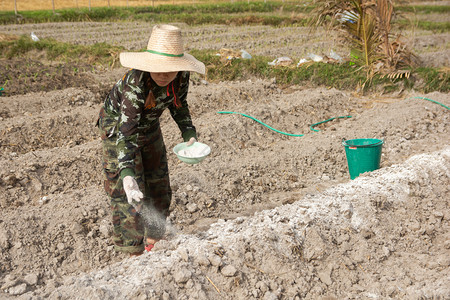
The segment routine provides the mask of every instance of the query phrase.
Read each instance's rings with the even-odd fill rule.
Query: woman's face
[[[151,77],[155,82],[157,85],[161,87],[166,86],[171,82],[174,80],[177,75],[178,72],[150,72]]]

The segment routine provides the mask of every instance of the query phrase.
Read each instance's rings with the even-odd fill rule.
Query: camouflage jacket
[[[169,108],[172,117],[175,121],[181,131],[182,135],[184,141],[188,141],[191,137],[196,137],[196,131],[191,119],[186,97],[187,98],[190,72],[179,72],[176,78],[166,87],[159,87],[151,78],[150,73],[134,69],[130,69],[114,86],[105,100],[100,116],[99,125],[102,132],[102,138],[115,139],[119,155],[118,160],[118,171],[128,168],[134,171],[134,160],[139,147],[139,135],[144,134],[156,127],[159,123],[159,118],[165,109]]]

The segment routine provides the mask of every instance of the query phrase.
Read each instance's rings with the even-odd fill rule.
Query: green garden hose
[[[450,108],[447,106],[441,103],[431,99],[423,97],[415,96],[417,97],[412,97],[407,99],[407,100],[410,99],[421,99],[425,100],[430,101],[437,104],[442,106],[447,109],[450,110]]]
[[[303,134],[293,134],[280,131],[276,129],[249,115],[237,112],[225,111],[220,111],[216,113],[223,114],[238,114],[251,119],[278,133],[289,136],[297,137],[301,137],[305,135]],[[319,130],[313,128],[317,125],[331,121],[335,119],[347,118],[351,118],[353,116],[338,116],[340,117],[335,117],[310,125],[310,129],[315,132],[318,132]],[[407,99],[421,99],[433,102],[446,108],[446,109],[450,109],[449,107],[441,103],[431,99],[423,97],[413,97]]]
[[[305,135],[303,134],[293,134],[280,131],[276,129],[251,116],[242,113],[236,112],[222,111],[220,111],[216,113],[223,114],[238,114],[251,119],[259,123],[276,132],[282,134],[295,137],[301,137]],[[333,120],[337,118],[351,118],[351,116],[339,116],[341,117],[336,117],[323,121],[310,125],[310,129],[316,132],[320,131],[312,128],[320,124]]]
[[[242,113],[236,112],[222,111],[220,111],[216,113],[223,114],[238,114],[251,119],[259,123],[276,132],[281,134],[296,137],[301,137],[305,135],[303,134],[292,134],[280,131],[276,129],[275,129],[259,120],[253,117]]]
[[[317,132],[321,130],[314,129],[314,127],[320,124],[325,123],[329,121],[331,121],[335,119],[351,118],[353,116],[338,116],[340,117],[335,117],[316,123],[312,124],[310,127],[311,130]]]

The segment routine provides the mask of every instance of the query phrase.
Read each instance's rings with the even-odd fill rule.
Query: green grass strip
[[[440,33],[449,32],[450,30],[450,22],[444,22],[422,21],[416,21],[400,20],[395,23],[401,28],[408,28],[415,27],[423,30],[427,30],[432,31],[435,33]]]
[[[450,90],[450,74],[448,71],[427,67],[421,67],[414,69],[415,73],[417,73],[418,77],[424,80],[424,85],[423,89],[422,89],[424,93],[429,93],[435,91],[446,92],[447,94]]]
[[[0,24],[27,23],[61,22],[102,21],[133,20],[143,20],[155,22],[186,22],[189,24],[198,24],[211,23],[215,19],[210,16],[224,15],[243,14],[247,16],[256,15],[263,13],[274,13],[279,16],[284,15],[288,20],[290,13],[308,12],[312,10],[311,6],[296,5],[290,4],[283,4],[279,2],[253,2],[249,4],[245,2],[237,2],[235,3],[207,4],[189,5],[167,5],[140,7],[95,7],[90,10],[87,8],[79,8],[56,10],[54,14],[52,10],[28,11],[19,11],[19,17],[16,16],[13,11],[5,12],[0,12]],[[193,16],[200,19],[195,21],[186,16]],[[223,23],[224,16],[218,19],[218,22]]]
[[[395,11],[400,12],[410,12],[420,14],[425,14],[438,13],[442,14],[446,13],[446,14],[450,13],[450,6],[436,5],[417,5],[415,6],[411,5],[405,6],[401,5],[403,6],[395,6]]]
[[[193,50],[189,52],[208,66],[207,79],[211,81],[221,81],[246,80],[253,77],[269,79],[275,78],[278,84],[286,85],[297,84],[309,86],[322,86],[344,90],[352,90],[359,89],[362,85],[366,91],[373,91],[381,89],[387,92],[395,92],[403,87],[410,88],[414,88],[428,93],[432,91],[449,92],[450,87],[449,76],[448,72],[432,68],[424,68],[412,69],[411,72],[415,75],[410,78],[406,78],[390,79],[385,76],[376,75],[368,81],[366,71],[353,65],[345,64],[335,64],[317,63],[307,64],[298,68],[294,66],[290,67],[273,67],[267,64],[274,59],[262,56],[253,56],[251,60],[240,59],[236,59],[226,64],[217,56],[215,51],[209,50]],[[419,86],[415,85],[415,81],[419,82],[423,79],[423,83]],[[299,60],[293,59],[295,62]]]
[[[112,46],[105,43],[99,43],[89,46],[79,45],[75,45],[68,43],[59,42],[52,39],[42,39],[36,42],[32,41],[30,37],[26,36],[21,36],[18,40],[12,41],[6,41],[0,42],[0,57],[9,59],[21,57],[34,50],[41,51],[45,51],[47,58],[51,60],[68,61],[74,61],[95,62],[99,64],[107,64],[111,65],[117,61],[118,55],[125,48],[116,46]]]
[[[189,52],[205,64],[208,70],[206,79],[210,81],[222,81],[245,80],[252,78],[270,79],[275,78],[278,84],[285,85],[299,84],[309,87],[322,86],[344,90],[354,90],[363,87],[368,91],[383,90],[387,92],[392,92],[404,87],[418,90],[428,93],[434,91],[449,93],[450,85],[449,72],[443,69],[427,68],[419,68],[411,70],[412,75],[410,79],[405,78],[391,79],[376,75],[368,81],[366,71],[348,63],[341,64],[309,63],[299,67],[295,65],[299,58],[293,58],[294,64],[288,67],[274,67],[267,64],[274,58],[262,56],[254,56],[250,59],[236,59],[226,62],[219,57],[214,50],[193,50]],[[32,41],[28,36],[23,36],[19,39],[14,41],[6,41],[0,42],[0,58],[18,58],[30,56],[31,51],[43,51],[49,60],[89,64],[118,65],[118,57],[119,53],[127,50],[121,47],[113,46],[104,43],[100,43],[88,46],[58,42],[51,39],[43,39],[37,42]],[[421,82],[420,86],[415,85],[415,82]]]
[[[236,2],[232,3],[185,5],[165,5],[141,7],[95,7],[90,10],[86,8],[77,8],[56,10],[54,14],[52,10],[26,11],[19,11],[19,17],[12,11],[0,12],[0,24],[35,23],[55,22],[114,21],[145,21],[153,23],[170,22],[182,22],[190,25],[213,24],[231,24],[235,25],[258,24],[276,26],[288,26],[294,24],[306,26],[309,20],[309,13],[313,10],[314,6],[310,5],[275,2]],[[450,9],[448,6],[398,6],[394,9],[399,12],[413,12],[417,14],[442,13],[448,13]],[[415,25],[421,28],[441,32],[449,31],[449,22],[432,22],[422,21]],[[408,27],[414,25],[405,21],[399,21],[399,25]],[[299,17],[304,14],[308,17]]]

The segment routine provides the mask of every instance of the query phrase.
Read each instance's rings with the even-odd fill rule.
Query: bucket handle
[[[342,144],[345,146],[353,147],[364,148],[369,147],[376,146],[380,145],[384,143],[384,139],[372,144],[364,145],[360,145],[356,146],[354,145],[350,145],[346,144],[346,140],[344,137],[342,140]]]

